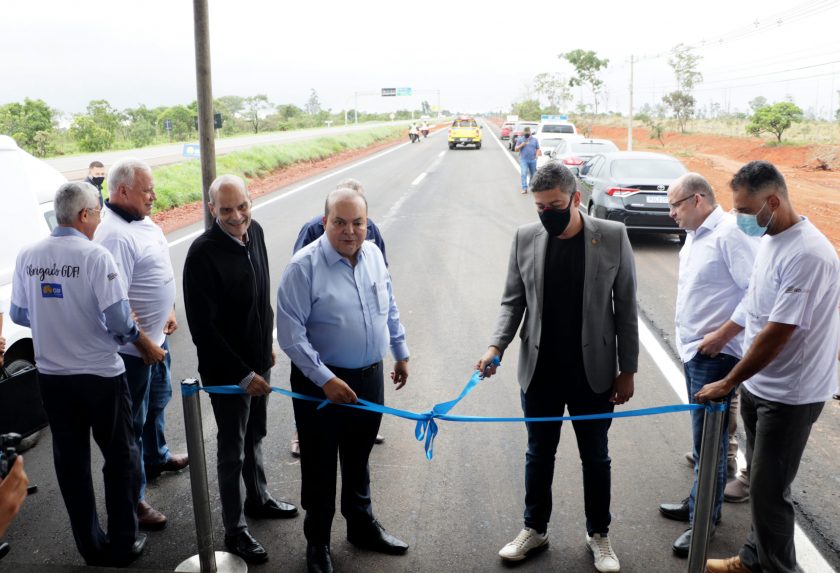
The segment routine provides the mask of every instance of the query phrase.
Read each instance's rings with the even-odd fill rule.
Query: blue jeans
[[[159,466],[165,464],[171,455],[164,436],[165,425],[165,409],[172,397],[170,369],[171,360],[167,338],[161,346],[167,352],[163,361],[151,366],[148,404],[146,417],[142,435],[144,466]]]
[[[719,354],[715,357],[711,357],[697,353],[689,362],[684,364],[686,383],[690,402],[695,403],[694,395],[705,385],[719,380],[725,377],[738,362],[738,358],[725,354]],[[724,490],[727,478],[728,430],[729,409],[732,393],[725,398],[726,406],[718,465],[713,515],[713,523],[719,523],[721,516]],[[689,518],[693,523],[699,465],[699,457],[701,445],[705,410],[694,410],[690,412],[691,417],[693,440],[693,453],[695,461],[694,476],[689,498]]]
[[[139,455],[140,467],[140,489],[139,500],[144,500],[146,481],[145,473],[142,436],[148,410],[151,372],[151,367],[145,364],[142,358],[121,353],[120,355],[123,360],[126,370],[125,374],[131,399],[131,418],[132,431]]]
[[[596,533],[607,535],[611,521],[610,505],[611,497],[611,461],[608,451],[608,432],[612,419],[572,421],[582,467],[586,528],[589,535]],[[555,457],[561,431],[561,422],[534,422],[526,424],[528,439],[525,472],[525,487],[526,493],[524,519],[525,526],[542,533],[546,531],[552,509],[552,484],[554,475]],[[551,417],[562,416],[567,406],[570,415],[580,415],[613,412],[614,405],[609,402],[610,393],[596,394],[591,390],[585,376],[581,374],[577,376],[571,375],[562,380],[551,379],[535,376],[527,392],[520,392],[523,411],[526,417]]]
[[[536,159],[532,160],[526,160],[520,159],[521,175],[521,186],[523,190],[528,190],[529,181],[536,173],[536,167],[537,163]]]

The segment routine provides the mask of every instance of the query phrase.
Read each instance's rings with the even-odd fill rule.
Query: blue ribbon
[[[552,422],[638,417],[704,409],[711,411],[726,411],[726,402],[702,404],[680,404],[606,413],[571,416],[543,417],[494,417],[450,415],[449,412],[477,386],[484,378],[480,371],[475,371],[458,396],[452,400],[436,404],[431,410],[419,413],[393,408],[361,399],[356,404],[334,404],[328,400],[298,393],[272,386],[271,391],[291,398],[319,403],[318,410],[330,404],[388,415],[416,421],[415,436],[418,441],[424,442],[425,456],[431,461],[433,457],[434,442],[439,430],[436,420],[467,423],[529,423]],[[241,387],[232,385],[203,387],[196,385],[181,384],[182,396],[191,396],[202,390],[208,393],[233,395],[246,393]],[[499,366],[499,359],[495,357],[493,364]]]

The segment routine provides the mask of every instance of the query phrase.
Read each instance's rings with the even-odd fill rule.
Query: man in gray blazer
[[[570,416],[612,412],[615,405],[627,402],[633,396],[638,357],[638,336],[635,267],[631,246],[624,225],[590,218],[579,211],[580,199],[573,174],[561,164],[550,162],[539,169],[530,186],[541,222],[520,226],[514,238],[501,308],[488,350],[475,366],[489,377],[496,373],[491,360],[502,356],[521,325],[517,377],[521,387],[521,404],[526,417],[562,417],[567,406]],[[504,561],[518,561],[548,546],[547,528],[552,506],[551,490],[555,455],[562,425],[558,422],[526,423],[528,438],[525,472],[526,495],[523,531],[498,553]],[[610,519],[610,463],[607,435],[611,419],[573,422],[582,464],[588,548],[593,552],[595,568],[602,572],[619,571],[619,563],[608,538]]]

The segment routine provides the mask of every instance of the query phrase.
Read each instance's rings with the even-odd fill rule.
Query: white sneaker
[[[597,533],[590,537],[587,533],[587,546],[593,555],[595,568],[601,573],[614,572],[620,572],[620,566],[619,561],[611,546],[608,536]]]
[[[536,530],[525,527],[517,536],[514,540],[503,547],[499,552],[499,556],[506,561],[520,561],[526,558],[530,554],[548,546],[548,538],[547,533],[543,534],[539,534]]]

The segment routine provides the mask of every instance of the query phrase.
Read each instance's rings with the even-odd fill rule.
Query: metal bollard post
[[[688,573],[704,573],[706,569],[706,559],[709,537],[713,526],[712,521],[714,504],[716,492],[717,476],[725,411],[723,407],[724,401],[712,401],[705,411],[699,465],[699,470],[691,544],[689,554]]]
[[[187,559],[178,565],[175,572],[204,573],[247,573],[247,564],[239,557],[230,553],[214,551],[214,537],[210,506],[205,453],[198,381],[194,379],[186,379],[181,382],[187,448],[190,462],[189,467],[198,549],[199,553]]]

